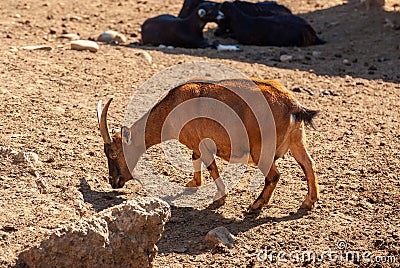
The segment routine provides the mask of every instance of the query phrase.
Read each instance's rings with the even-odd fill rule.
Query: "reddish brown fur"
[[[173,89],[148,112],[146,116],[139,120],[131,127],[132,141],[143,140],[143,133],[138,129],[145,129],[145,148],[137,147],[138,158],[148,148],[161,142],[161,130],[168,115],[176,106],[188,100],[204,97],[215,99],[225,103],[237,113],[245,126],[249,138],[251,162],[258,164],[261,149],[260,138],[260,130],[253,112],[239,96],[228,88],[236,87],[247,90],[261,90],[270,107],[275,121],[276,135],[276,150],[275,159],[282,157],[289,149],[306,174],[309,190],[302,207],[311,208],[318,198],[318,186],[315,174],[313,161],[306,151],[306,139],[304,131],[304,122],[292,119],[295,114],[305,110],[287,90],[278,81],[253,79],[252,81],[235,79],[221,81],[215,84],[206,81],[200,82],[189,82]],[[207,118],[197,118],[187,123],[181,130],[179,134],[179,141],[193,151],[193,159],[195,170],[194,177],[186,186],[199,186],[203,184],[199,162],[200,152],[199,145],[201,141],[207,138],[212,139],[216,145],[217,149],[216,155],[227,161],[230,160],[231,145],[229,137],[226,131],[219,123]],[[122,145],[121,134],[118,132],[113,135],[113,140],[110,146],[111,150],[118,156],[114,164],[118,166],[119,174],[110,181],[113,187],[122,187],[124,183],[132,178],[125,161],[122,151]],[[249,210],[258,210],[270,200],[279,179],[279,174],[274,163],[268,172],[260,168],[266,176],[264,189]],[[217,167],[214,160],[208,163],[211,176],[216,180],[219,176]],[[216,184],[221,194],[221,201],[224,202],[224,186]],[[106,155],[110,159],[110,151],[106,151]],[[193,107],[195,113],[198,107]],[[253,82],[258,86],[252,87]]]

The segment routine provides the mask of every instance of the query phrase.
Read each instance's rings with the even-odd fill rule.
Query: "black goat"
[[[219,10],[219,5],[212,2],[206,2],[198,5],[193,9],[188,17],[184,18],[179,18],[167,14],[148,19],[144,22],[141,28],[142,44],[161,45],[190,48],[199,48],[214,47],[203,38],[203,29],[207,22],[215,22],[223,18],[223,14]]]
[[[265,17],[281,15],[285,15],[292,14],[291,10],[284,6],[272,1],[268,1],[255,3],[244,1],[235,0],[232,4],[238,8],[239,10],[248,15],[254,17]],[[226,17],[218,22],[218,28],[215,30],[214,35],[220,37],[228,37],[235,38],[235,35],[233,31],[229,26],[230,25],[229,18]]]
[[[234,3],[224,2],[220,9],[225,14],[225,22],[229,22],[228,28],[232,30],[236,39],[241,43],[247,45],[274,46],[305,46],[323,44],[326,42],[319,38],[313,28],[303,19],[297,16],[291,14],[281,15],[276,15],[268,17],[256,17],[250,16],[241,11]]]

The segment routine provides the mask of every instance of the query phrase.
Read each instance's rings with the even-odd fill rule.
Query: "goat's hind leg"
[[[305,174],[308,186],[308,192],[306,197],[302,204],[301,208],[306,209],[312,209],[314,205],[317,201],[319,197],[318,188],[318,182],[316,177],[315,172],[314,162],[308,153],[306,149],[306,140],[304,130],[305,129],[301,128],[295,131],[291,134],[296,136],[290,139],[294,142],[292,142],[289,149],[293,156],[299,164]]]
[[[275,165],[275,163],[273,163],[266,177],[265,178],[265,184],[263,189],[261,193],[254,203],[249,207],[248,212],[249,213],[257,212],[260,211],[263,206],[263,205],[268,204],[273,194],[280,177],[280,174],[277,169]]]

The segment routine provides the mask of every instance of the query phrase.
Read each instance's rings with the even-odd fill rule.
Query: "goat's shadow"
[[[116,191],[109,192],[105,192],[93,190],[88,183],[85,178],[80,178],[80,185],[79,190],[82,194],[85,203],[90,203],[95,211],[98,212],[113,206],[118,205],[127,200],[118,196],[125,193],[123,193]]]
[[[204,239],[208,231],[222,225],[228,229],[233,235],[237,235],[248,230],[261,225],[271,223],[285,222],[300,219],[309,213],[305,210],[299,210],[293,214],[281,217],[263,217],[257,214],[244,214],[243,219],[236,219],[226,218],[211,208],[207,208],[200,210],[192,208],[182,207],[177,207],[171,206],[171,212],[172,216],[170,221],[165,226],[165,230],[161,239],[157,244],[160,253],[170,253],[174,252],[179,253],[200,254],[210,249],[205,246]]]
[[[349,0],[347,3],[298,15],[309,21],[321,38],[328,42],[323,45],[298,48],[288,47],[265,47],[240,45],[242,52],[217,51],[216,49],[194,49],[176,48],[172,49],[147,46],[141,46],[136,43],[129,47],[137,48],[150,51],[155,50],[160,51],[166,54],[179,55],[183,54],[200,57],[208,57],[214,59],[230,59],[236,61],[261,64],[286,69],[293,69],[307,71],[311,69],[318,75],[341,76],[349,75],[370,80],[381,79],[385,81],[400,82],[400,73],[398,72],[397,63],[400,59],[394,55],[396,51],[393,45],[398,43],[398,34],[400,25],[392,29],[384,26],[385,19],[397,23],[399,12],[395,10],[395,6],[392,7],[394,11],[386,11],[382,9],[376,9],[366,10],[365,6],[361,4],[359,0]],[[215,28],[207,28],[204,33],[205,38],[211,43],[216,40],[223,44],[238,44],[232,39],[222,39],[214,37],[213,32]],[[280,55],[287,53],[299,58],[290,62],[280,62]],[[343,59],[349,59],[349,64],[344,64]],[[390,54],[387,48],[393,48]],[[373,52],[377,57],[370,57]],[[384,30],[385,39],[381,34]]]

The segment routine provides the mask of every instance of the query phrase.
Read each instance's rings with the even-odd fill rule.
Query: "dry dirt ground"
[[[154,262],[154,267],[200,267],[341,266],[400,267],[400,57],[400,14],[397,0],[387,0],[384,10],[367,10],[358,1],[326,0],[279,0],[286,6],[309,21],[327,43],[322,46],[302,48],[281,48],[242,46],[243,52],[220,52],[210,49],[165,49],[150,47],[133,47],[102,45],[97,53],[70,50],[69,43],[56,38],[64,32],[79,34],[83,39],[93,38],[109,28],[127,34],[130,43],[138,41],[140,24],[147,18],[164,13],[177,14],[181,5],[180,0],[108,0],[104,1],[4,0],[0,2],[0,115],[0,146],[38,154],[37,177],[30,168],[17,163],[4,149],[0,155],[0,267],[20,266],[17,254],[41,241],[51,231],[62,223],[69,223],[145,193],[136,182],[130,182],[121,190],[112,190],[107,181],[107,165],[98,129],[95,109],[98,100],[114,94],[115,98],[108,115],[111,127],[120,127],[125,110],[135,89],[157,72],[179,63],[199,60],[223,63],[252,77],[277,79],[291,90],[298,87],[313,90],[314,96],[303,90],[293,93],[305,106],[322,111],[316,121],[317,131],[307,129],[309,151],[315,161],[320,187],[321,198],[316,209],[308,213],[297,212],[307,189],[301,170],[290,155],[277,163],[282,176],[270,205],[258,215],[247,217],[244,212],[261,190],[250,193],[245,179],[230,194],[225,205],[217,209],[205,208],[172,208],[172,219],[166,226],[164,235],[158,244],[159,253]],[[301,261],[302,252],[313,251],[320,257],[323,251],[338,251],[337,244],[341,240],[348,242],[343,252],[372,252],[371,262],[331,261],[326,258],[321,262]],[[205,244],[204,237],[210,229],[223,225],[237,237],[237,244],[231,249],[220,247],[212,249]],[[161,160],[157,165],[165,171],[166,177],[183,185],[192,176],[175,170]],[[284,258],[261,261],[257,259],[258,251],[263,249],[286,252]],[[51,45],[52,51],[27,51],[18,49],[24,45]],[[285,52],[296,59],[287,63],[277,60]],[[145,50],[154,58],[150,65],[138,52]],[[283,262],[290,252],[293,260],[300,254],[300,262]],[[216,26],[210,23],[206,36],[212,38],[211,29]],[[219,40],[225,44],[233,40]]]

